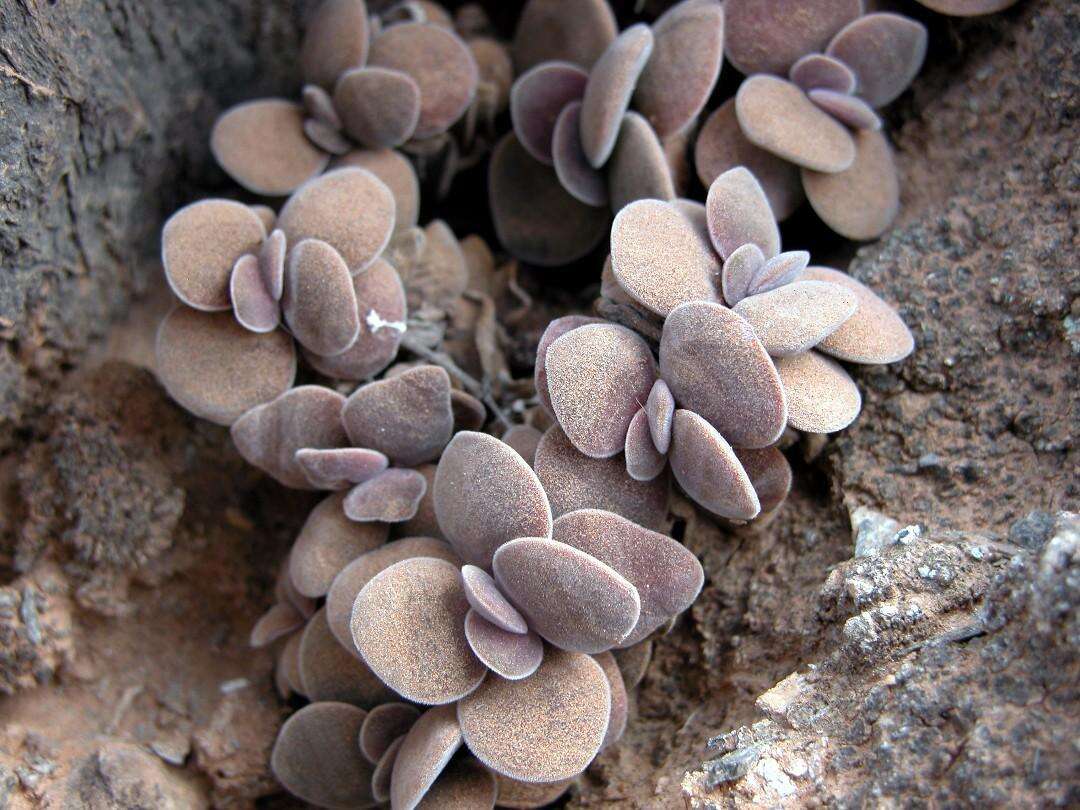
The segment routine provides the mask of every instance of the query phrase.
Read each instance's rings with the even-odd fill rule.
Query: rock
[[[1008,537],[1009,541],[1030,551],[1037,551],[1044,546],[1050,537],[1055,523],[1054,516],[1042,510],[1033,510],[1023,517],[1015,521],[1009,528]]]
[[[1076,530],[1029,514],[1076,508],[1077,353],[1080,346],[1074,181],[1077,9],[1065,0],[1045,0],[985,18],[952,22],[927,14],[933,58],[908,93],[887,111],[905,203],[894,232],[860,249],[851,272],[899,307],[917,339],[916,353],[898,367],[858,370],[865,412],[842,436],[805,441],[790,454],[800,468],[794,491],[773,522],[723,529],[676,501],[673,533],[703,561],[708,577],[701,599],[662,637],[634,702],[640,718],[574,789],[569,806],[627,803],[705,805],[898,803],[1025,805],[1075,802],[1076,662]],[[123,807],[115,798],[160,789],[142,805],[247,807],[275,788],[262,764],[282,711],[271,691],[269,656],[240,649],[254,619],[269,606],[272,572],[312,500],[261,481],[227,446],[224,431],[189,419],[164,400],[147,374],[95,372],[79,362],[136,294],[160,288],[160,268],[141,259],[156,253],[161,216],[225,179],[207,158],[206,134],[215,114],[235,99],[291,92],[301,6],[263,8],[244,0],[191,9],[116,0],[107,4],[16,5],[0,9],[0,27],[12,43],[0,80],[0,161],[6,166],[0,265],[9,270],[0,293],[0,499],[0,562],[33,580],[39,557],[55,557],[72,583],[73,604],[117,615],[137,611],[138,621],[79,620],[77,641],[120,658],[59,667],[87,688],[36,687],[20,668],[0,732],[0,799],[19,808],[70,786],[73,806]],[[552,316],[584,309],[565,286],[502,272],[532,297],[508,332],[509,378],[527,373],[538,337]],[[199,736],[182,774],[149,752],[97,755],[145,727],[148,741],[170,739],[155,720],[184,712]],[[0,629],[51,669],[53,596],[24,610],[21,579]],[[678,777],[720,730],[716,758],[752,747],[761,752],[740,777],[710,790],[704,769]],[[874,554],[853,559],[848,517],[863,506],[906,527]],[[152,682],[113,732],[102,729],[129,682],[101,688],[111,674],[142,672],[146,660],[169,662],[144,673]],[[7,750],[7,734],[46,715],[63,721],[62,747]],[[659,337],[656,320],[622,302],[607,301],[605,314]],[[512,30],[516,4],[488,4],[499,30]],[[241,678],[251,685],[222,696],[218,685]],[[132,781],[100,775],[118,760]],[[169,775],[200,785],[192,796]],[[648,0],[646,16],[671,4]]]
[[[761,755],[760,749],[752,746],[733,751],[716,760],[711,761],[704,766],[708,779],[712,786],[742,778],[758,760]]]
[[[69,781],[64,806],[85,808],[89,810],[141,810],[152,807],[156,810],[192,810],[209,806],[192,779],[181,771],[171,769],[142,749],[130,743],[109,741],[82,762],[73,773]]]
[[[31,445],[18,471],[22,494],[31,517],[21,528],[16,565],[26,570],[54,536],[59,537],[71,555],[84,564],[136,569],[162,554],[172,543],[172,535],[184,506],[184,494],[173,479],[161,454],[160,438],[169,428],[176,429],[182,420],[154,415],[173,410],[149,373],[118,364],[105,366],[84,384],[64,391],[52,402],[42,426],[42,438]]]
[[[0,589],[0,694],[10,695],[21,689],[28,689],[52,680],[60,666],[71,661],[73,655],[72,620],[67,581],[55,564],[43,563],[27,575]]]
[[[855,534],[855,548],[854,553],[856,557],[863,557],[872,555],[877,553],[894,541],[900,524],[887,516],[865,507],[859,506],[851,512],[851,520],[852,530]]]
[[[974,538],[958,535],[930,536],[918,546],[898,546],[841,564],[822,591],[830,622],[843,618],[830,610],[853,601],[869,608],[845,620],[838,645],[824,643],[818,663],[789,677],[757,699],[757,706],[769,719],[717,738],[718,747],[734,749],[684,778],[683,792],[688,808],[770,806],[783,798],[804,805],[850,806],[899,802],[915,794],[932,803],[959,801],[966,805],[1068,804],[1076,797],[1071,741],[1079,730],[1075,684],[1080,674],[1080,621],[1074,608],[1080,598],[1080,515],[1060,512],[1054,519],[1050,537],[1039,552],[1019,551],[1010,558],[999,552],[975,564],[963,563],[943,591],[931,597],[925,574],[931,554],[940,561]],[[888,587],[864,598],[835,589],[836,581],[889,582]],[[975,592],[982,602],[973,614],[968,596]],[[918,608],[918,621],[905,619],[912,607]]]
[[[270,754],[279,726],[279,717],[274,699],[268,692],[245,688],[223,694],[219,703],[205,724],[195,730],[193,737],[193,750],[197,768],[210,782],[210,803],[215,807],[243,807],[254,798],[274,793],[279,788],[269,768]]]
[[[1073,116],[1068,100],[1080,90],[1070,26],[1077,25],[1077,8],[1057,0],[1038,7],[1019,6],[1011,13],[951,22],[931,38],[964,43],[957,51],[937,53],[916,81],[909,106],[894,105],[895,113],[918,112],[892,133],[905,201],[896,225],[879,242],[860,248],[848,272],[899,308],[917,343],[913,355],[897,366],[859,369],[854,373],[864,393],[864,417],[833,443],[827,455],[837,486],[844,492],[860,491],[860,502],[904,522],[1005,533],[1033,508],[1070,508],[1080,495],[1080,483],[1075,474],[1076,414],[1080,408],[1080,374],[1064,320],[1075,315],[1073,302],[1080,293],[1080,269],[1066,257],[1077,245],[1074,229],[1057,213],[1071,196]],[[1012,68],[1019,63],[1030,66],[1020,75]],[[1038,362],[1039,375],[1030,374],[1031,363]],[[1034,496],[1045,492],[1053,504]]]
[[[18,428],[46,403],[66,373],[127,309],[132,299],[162,284],[160,264],[146,259],[159,253],[159,227],[166,216],[210,186],[220,186],[225,177],[209,157],[209,132],[216,115],[242,91],[251,99],[295,90],[299,9],[276,7],[269,11],[249,0],[231,0],[196,10],[128,0],[113,5],[93,4],[50,9],[6,6],[0,14],[0,26],[17,46],[0,83],[0,107],[6,112],[0,126],[0,160],[5,167],[5,193],[0,205],[0,265],[6,269],[0,300],[0,442],[6,450],[18,439]]]

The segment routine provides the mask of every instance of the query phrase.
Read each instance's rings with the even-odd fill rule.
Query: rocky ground
[[[1080,803],[1080,622],[1080,540],[1077,447],[1080,335],[1078,68],[1080,13],[1069,0],[1024,0],[1006,14],[974,21],[933,23],[929,66],[889,116],[904,188],[902,219],[885,238],[860,249],[850,270],[897,304],[916,336],[917,352],[898,368],[863,370],[864,412],[855,426],[825,443],[803,441],[788,452],[796,467],[797,491],[771,524],[739,530],[714,525],[682,506],[674,529],[702,559],[708,576],[702,598],[657,646],[626,738],[591,769],[568,803],[574,807],[895,806],[1030,806]],[[271,655],[246,648],[248,629],[270,601],[275,568],[314,499],[282,489],[241,462],[222,429],[191,419],[168,401],[148,371],[152,330],[164,299],[154,240],[162,216],[181,201],[225,184],[208,159],[204,135],[217,110],[237,99],[286,88],[302,6],[269,10],[251,2],[195,3],[182,15],[168,5],[111,0],[92,6],[4,5],[0,15],[0,450],[0,807],[158,808],[284,806],[266,767],[267,753],[286,708],[271,689]],[[535,330],[524,330],[510,357],[527,366]],[[526,281],[540,302],[549,300],[543,281]]]

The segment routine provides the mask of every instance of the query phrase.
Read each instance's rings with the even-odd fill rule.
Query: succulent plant
[[[157,374],[173,398],[197,415],[228,426],[247,410],[285,393],[293,383],[297,364],[294,337],[313,366],[327,376],[357,380],[372,376],[390,364],[397,354],[406,322],[405,290],[396,270],[380,257],[394,229],[395,205],[392,193],[370,170],[345,166],[306,182],[286,201],[267,236],[265,222],[252,207],[221,199],[202,200],[180,210],[167,221],[162,231],[162,258],[167,280],[182,304],[163,321],[157,340]]]
[[[198,416],[228,427],[240,455],[284,486],[327,492],[307,517],[281,570],[273,605],[251,630],[252,646],[279,645],[274,680],[283,699],[295,693],[311,701],[285,721],[272,754],[272,769],[291,793],[324,807],[540,806],[557,798],[626,727],[629,695],[649,664],[651,636],[688,608],[702,587],[703,571],[694,555],[668,535],[672,478],[703,509],[738,522],[776,511],[791,489],[792,471],[778,445],[784,433],[840,431],[858,417],[862,396],[841,363],[896,363],[913,350],[912,336],[891,306],[842,271],[812,266],[806,251],[783,251],[778,224],[807,198],[828,227],[855,240],[878,236],[896,216],[900,187],[876,110],[898,97],[920,68],[926,50],[926,29],[899,14],[865,13],[862,0],[686,0],[620,33],[607,0],[527,0],[511,48],[502,45],[477,5],[462,6],[455,19],[431,0],[382,3],[373,15],[363,0],[324,0],[309,20],[301,51],[302,100],[261,99],[227,109],[211,131],[211,151],[225,172],[250,193],[285,199],[281,207],[206,199],[175,212],[162,231],[162,262],[178,304],[158,329],[156,372],[173,399]],[[569,315],[550,322],[537,348],[534,391],[545,416],[486,435],[492,383],[509,377],[476,335],[497,332],[495,300],[514,283],[479,236],[460,240],[441,219],[419,226],[421,179],[445,195],[456,172],[484,158],[506,109],[513,127],[490,154],[488,193],[496,233],[511,255],[537,266],[566,265],[611,239],[595,316]],[[726,56],[747,77],[696,131]],[[986,13],[1012,4],[1001,0],[919,0],[948,14]],[[707,200],[686,200],[691,144]],[[402,346],[418,359],[393,364]]]
[[[896,99],[918,73],[926,54],[927,34],[923,24],[893,12],[864,13],[862,0],[839,2],[803,0],[786,5],[755,0],[739,0],[725,5],[727,27],[726,56],[746,77],[735,96],[714,111],[704,125],[695,146],[695,160],[701,180],[707,187],[717,175],[736,165],[748,165],[763,183],[778,220],[788,217],[806,196],[819,217],[833,230],[852,239],[875,239],[892,223],[899,206],[899,185],[890,149],[875,110]]]
[[[835,358],[856,363],[888,363],[903,359],[913,348],[912,336],[893,310],[865,286],[840,271],[808,266],[810,255],[803,251],[782,253],[779,232],[764,190],[749,170],[739,166],[714,180],[705,205],[639,200],[621,210],[612,223],[609,292],[658,339],[658,353],[643,335],[618,323],[571,317],[553,321],[539,342],[536,386],[573,448],[591,459],[610,459],[622,454],[628,475],[638,481],[653,481],[669,464],[676,481],[691,498],[711,512],[734,520],[749,520],[780,505],[790,487],[791,473],[783,454],[774,447],[787,427],[818,434],[839,431],[856,419],[862,403],[858,388]]]
[[[434,471],[430,500],[439,537],[407,536],[388,542],[385,522],[352,522],[344,509],[345,492],[332,495],[316,507],[296,540],[276,590],[278,601],[253,629],[252,644],[263,645],[287,637],[279,655],[276,678],[283,696],[296,691],[312,701],[283,725],[271,759],[276,775],[293,794],[322,806],[368,806],[389,799],[393,807],[437,806],[444,793],[461,790],[480,806],[492,806],[496,790],[505,806],[538,806],[560,794],[601,749],[617,741],[627,722],[627,690],[639,681],[651,649],[646,638],[688,607],[701,589],[704,574],[695,556],[674,540],[603,509],[578,509],[553,519],[547,493],[530,465],[509,445],[484,433],[461,431],[450,441]]]
[[[640,198],[675,199],[677,190],[668,150],[679,152],[685,132],[707,102],[719,75],[723,54],[723,9],[719,3],[690,0],[675,5],[652,24],[637,23],[618,34],[614,16],[605,0],[582,2],[531,0],[523,8],[514,45],[515,60],[520,73],[511,89],[510,106],[513,133],[505,136],[493,154],[489,177],[489,193],[496,229],[504,246],[517,257],[540,266],[565,264],[589,253],[603,237],[611,211]]]
[[[277,98],[249,101],[230,108],[215,122],[210,147],[220,166],[245,189],[266,196],[287,195],[324,170],[332,156],[347,156],[357,148],[376,152],[401,146],[419,161],[422,175],[435,162],[452,176],[460,162],[475,162],[487,148],[473,149],[478,123],[493,132],[495,117],[505,108],[512,70],[508,49],[492,37],[478,33],[465,40],[455,30],[453,21],[436,3],[404,2],[390,7],[382,15],[369,15],[365,0],[327,0],[317,7],[308,22],[299,57],[304,83],[300,102]],[[460,122],[462,131],[457,138],[448,133]],[[479,21],[472,28],[483,32],[487,21]],[[471,149],[471,157],[461,158],[460,150]]]
[[[706,187],[725,170],[744,164],[758,176],[780,221],[786,218],[807,199],[826,225],[847,238],[866,240],[880,236],[896,217],[900,183],[877,110],[897,98],[916,76],[926,55],[927,31],[920,22],[892,12],[865,12],[863,0],[733,0],[685,0],[674,4],[651,24],[637,23],[620,32],[607,0],[528,0],[520,16],[513,51],[518,74],[510,94],[512,129],[497,146],[490,168],[488,196],[500,241],[515,256],[536,266],[561,266],[587,255],[603,238],[607,208],[616,213],[635,199],[673,200],[686,190],[687,148],[692,139],[697,174]],[[746,77],[737,93],[709,114],[695,139],[696,124],[716,86],[724,57]],[[1011,2],[925,2],[944,13],[989,13]]]

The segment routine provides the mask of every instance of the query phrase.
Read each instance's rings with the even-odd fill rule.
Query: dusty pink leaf
[[[398,146],[410,138],[416,129],[421,112],[421,96],[419,87],[412,77],[402,71],[380,67],[364,67],[349,69],[339,77],[334,87],[334,104],[341,118],[343,128],[355,141],[368,148],[384,148]]]
[[[642,408],[636,413],[627,429],[624,452],[628,474],[634,479],[640,481],[651,481],[662,472],[666,464],[666,456],[657,449],[651,436],[649,421],[646,411]]]
[[[437,458],[452,434],[453,416],[450,398],[450,380],[444,369],[425,364],[390,378],[366,384],[357,389],[345,402],[341,417],[349,437],[354,445],[375,449],[387,455],[393,463],[403,466],[412,466]]]
[[[364,448],[351,447],[326,449],[305,448],[297,451],[295,457],[310,485],[318,489],[340,490],[369,480],[385,470],[388,465],[388,460],[384,454]]]
[[[696,557],[682,545],[670,537],[647,529],[610,512],[587,509],[564,514],[555,521],[553,539],[571,545],[613,568],[637,589],[641,606],[639,618],[632,632],[619,643],[620,647],[631,646],[641,641],[666,622],[688,609],[700,592],[704,581],[704,572]]]
[[[355,753],[356,737],[366,715],[362,709],[340,702],[323,702],[306,705],[288,718],[279,732],[271,754],[270,767],[277,780],[294,796],[317,805],[327,807],[350,807],[363,806],[372,802],[371,785],[372,767]]]
[[[548,61],[536,65],[518,77],[512,88],[510,96],[510,112],[513,128],[521,145],[537,160],[547,165],[553,165],[552,140],[556,121],[563,109],[571,102],[578,101],[583,96],[589,75],[578,66],[567,62]]]
[[[324,170],[330,156],[311,142],[303,131],[304,111],[302,106],[290,100],[272,98],[245,102],[229,108],[216,120],[210,134],[210,149],[218,165],[237,183],[252,193],[268,196],[283,196],[289,194]]]
[[[624,327],[613,324],[582,325],[555,340],[547,350],[545,364],[553,410],[567,436],[581,452],[595,458],[611,457],[622,450],[630,420],[646,399],[657,377],[657,366],[650,349],[643,339]]]
[[[761,185],[750,171],[743,167],[736,167],[725,172],[715,179],[709,189],[706,203],[707,221],[712,244],[722,259],[726,259],[738,248],[749,243],[757,245],[766,259],[776,256],[780,250],[780,233],[770,205]]]
[[[343,503],[344,512],[349,519],[358,522],[371,522],[400,523],[410,519],[416,515],[419,504],[427,489],[427,482],[423,475],[413,470],[396,468],[390,468],[357,485],[350,490]]]
[[[924,24],[905,16],[891,13],[870,13],[862,16],[845,26],[829,43],[826,53],[838,59],[851,68],[857,78],[857,94],[872,107],[879,108],[896,99],[910,84],[921,68],[926,55],[928,35]]]
[[[667,518],[670,493],[669,477],[665,472],[648,482],[635,481],[627,472],[624,458],[620,456],[604,459],[592,459],[580,453],[571,443],[558,425],[554,425],[545,433],[537,447],[535,469],[551,499],[552,512],[556,516],[581,508],[598,508],[614,512],[638,523],[655,529],[663,526]]]
[[[552,517],[547,497],[537,476],[525,461],[508,445],[486,434],[471,432],[462,432],[457,434],[444,451],[435,475],[434,502],[437,518],[443,533],[464,561],[488,569],[496,549],[508,541],[521,536],[549,537]]]
[[[495,577],[501,589],[525,616],[531,629],[555,646],[577,652],[600,652],[618,644],[634,629],[640,614],[640,598],[635,587],[612,568],[586,553],[560,542],[544,538],[519,538],[503,545],[496,551],[493,562]]]
[[[330,632],[324,609],[320,609],[309,620],[301,637],[299,652],[299,672],[303,694],[313,701],[340,701],[368,708],[394,698],[393,694],[357,654],[354,648],[345,649]]]
[[[835,360],[813,351],[777,359],[776,366],[785,390],[788,406],[788,424],[795,429],[813,433],[832,433],[843,429],[853,422],[861,409],[861,395],[853,380]]]
[[[486,675],[486,668],[470,650],[464,631],[464,618],[469,609],[457,566],[437,558],[412,558],[396,563],[375,576],[359,592],[352,610],[351,629],[356,647],[372,670],[395,691],[409,701],[425,704],[450,704],[477,688]]]
[[[462,567],[462,578],[466,596],[472,609],[487,621],[509,633],[524,634],[528,632],[528,627],[523,617],[501,592],[493,578],[485,570],[469,564]]]
[[[351,561],[364,554],[379,548],[386,542],[389,528],[380,524],[359,524],[348,520],[343,511],[344,493],[336,493],[320,501],[308,516],[292,548],[289,559],[289,573],[292,584],[301,595],[311,598],[324,596],[337,574]]]
[[[670,460],[673,473],[680,485],[693,500],[715,514],[737,520],[750,520],[760,513],[760,503],[751,482],[730,445],[716,429],[705,420],[693,412],[681,409],[676,411]]]
[[[516,680],[528,677],[536,671],[543,659],[543,642],[534,632],[512,633],[490,622],[473,609],[465,617],[465,632],[472,651],[487,667],[501,677]]]
[[[731,443],[740,447],[763,447],[774,443],[782,433],[787,419],[787,407],[779,377],[765,349],[746,320],[719,304],[693,303],[683,305],[673,311],[666,321],[660,347],[660,366],[662,375],[680,407],[691,410],[710,423]]]
[[[577,775],[593,760],[604,740],[610,717],[610,688],[601,666],[588,655],[548,649],[538,670],[529,678],[513,681],[492,676],[476,691],[460,702],[458,709],[461,731],[470,751],[487,766],[502,775],[530,782],[553,782]]]
[[[298,450],[306,448],[324,449],[344,446],[347,440],[340,416],[345,397],[330,389],[319,386],[305,385],[290,389],[270,402],[252,408],[233,423],[230,433],[237,450],[251,464],[267,473],[286,486],[298,489],[313,489],[295,456]]]
[[[650,57],[654,44],[653,33],[647,25],[639,23],[624,30],[608,47],[592,68],[584,94],[581,116],[581,140],[590,164],[595,168],[601,167],[611,155],[623,116],[628,108],[639,77]]]

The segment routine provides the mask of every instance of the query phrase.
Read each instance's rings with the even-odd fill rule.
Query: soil
[[[797,487],[778,515],[753,527],[718,526],[679,502],[673,531],[701,558],[708,579],[700,600],[657,644],[624,739],[591,767],[567,801],[570,807],[1027,806],[1079,803],[1080,676],[1078,470],[1080,317],[1078,112],[1080,12],[1069,0],[1028,1],[992,18],[945,21],[905,3],[932,27],[928,67],[887,116],[904,189],[901,219],[888,235],[859,249],[849,270],[896,305],[916,336],[916,353],[901,365],[858,372],[865,407],[855,426],[824,442],[803,439],[789,449]],[[168,302],[156,257],[159,222],[180,203],[229,187],[207,154],[206,133],[217,112],[241,98],[295,91],[295,52],[305,4],[154,4],[109,0],[99,4],[0,6],[0,333],[0,643],[0,808],[290,807],[267,770],[268,750],[288,707],[276,697],[271,678],[273,654],[247,648],[249,628],[271,602],[276,567],[317,496],[283,489],[242,462],[223,429],[191,418],[169,401],[151,375],[153,328]],[[543,323],[570,308],[587,311],[597,286],[566,274],[540,278],[522,274],[535,306],[514,330],[506,354],[516,375],[525,376]],[[814,227],[804,216],[790,226],[793,245]]]

